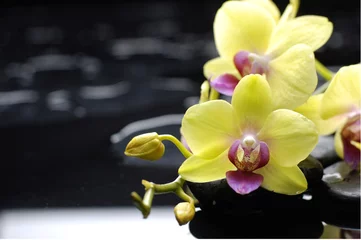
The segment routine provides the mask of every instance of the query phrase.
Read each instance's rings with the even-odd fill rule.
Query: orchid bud
[[[195,209],[194,204],[192,204],[188,202],[182,202],[178,204],[177,204],[175,208],[174,207],[174,212],[176,219],[178,222],[180,226],[186,224],[191,221],[194,217],[195,213]]]
[[[164,145],[160,139],[158,134],[154,132],[150,133],[148,133],[136,136],[130,141],[126,147],[125,151],[125,155],[133,157],[137,157],[146,160],[157,160],[161,158],[164,154],[165,150],[165,146]]]

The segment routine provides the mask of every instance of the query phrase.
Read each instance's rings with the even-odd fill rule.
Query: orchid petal
[[[239,51],[242,50],[259,53],[264,53],[267,49],[272,32],[275,26],[275,21],[268,11],[261,7],[246,1],[226,1],[217,12],[214,22],[214,34],[216,47],[221,57],[232,59],[235,54]]]
[[[241,79],[234,91],[232,99],[232,105],[239,119],[239,125],[243,129],[252,129],[257,132],[262,126],[267,116],[272,110],[272,103],[271,90],[264,76],[256,74],[250,74]]]
[[[315,123],[316,126],[320,135],[326,135],[334,133],[343,123],[345,117],[341,116],[336,116],[332,118],[330,118],[326,120],[322,119],[320,115],[320,108],[323,97],[323,94],[317,94],[319,95],[314,95],[309,98],[306,103],[293,110],[303,115]]]
[[[228,171],[236,170],[236,167],[229,161],[228,156],[228,148],[224,152],[217,156],[212,159],[206,159],[196,155],[192,155],[190,158],[186,159],[180,167],[178,172],[181,177],[187,181],[200,183],[205,182],[213,181],[225,178]]]
[[[360,73],[361,68],[361,64],[351,65],[352,66],[343,67],[337,72],[324,94],[323,100],[321,106],[321,117],[326,119],[345,113],[349,112],[356,109],[360,109],[361,104],[360,103],[361,98],[360,85],[361,74]]]
[[[241,133],[237,123],[237,118],[231,104],[223,100],[214,100],[192,106],[188,109],[183,118],[182,123],[181,131],[189,147],[195,155],[199,155],[205,158],[212,158],[217,156],[231,145],[235,139],[239,138]]]
[[[276,22],[280,19],[280,12],[278,8],[275,3],[271,0],[244,0],[250,3],[256,4],[257,5],[265,9],[273,18]]]
[[[236,192],[242,195],[247,194],[259,188],[263,180],[263,176],[262,175],[250,172],[245,172],[238,170],[236,171],[229,171],[226,173],[226,177],[228,185]]]
[[[239,79],[241,78],[241,77],[232,60],[221,58],[215,58],[211,60],[210,60],[204,65],[203,70],[204,76],[208,79],[213,78],[225,73],[231,74],[235,76]]]
[[[220,93],[228,96],[232,96],[233,93],[235,88],[239,81],[239,79],[233,75],[229,74],[224,74],[217,77],[210,82],[211,87],[212,87]]]
[[[298,44],[289,49],[279,57],[269,62],[269,70],[267,76],[272,92],[275,106],[273,107],[276,109],[282,108],[293,109],[302,104],[308,99],[315,89],[317,85],[317,76],[315,66],[314,54],[309,46],[302,44]]]
[[[318,133],[315,124],[310,120],[298,113],[290,110],[280,109],[272,112],[267,118],[263,127],[258,134],[258,139],[265,142],[268,146],[271,158],[279,165],[285,167],[291,167],[296,165],[307,157],[317,144],[318,140]]]
[[[301,193],[307,190],[308,185],[305,177],[303,173],[297,166],[289,167],[283,167],[279,165],[272,159],[267,165],[262,168],[255,170],[254,172],[262,175],[264,179],[261,186],[269,191],[273,191],[277,193],[289,195],[296,195]]]
[[[269,45],[268,53],[275,57],[280,55],[288,49],[297,44],[305,44],[311,47],[312,51],[316,50],[325,44],[330,37],[332,33],[333,29],[333,25],[326,17],[316,16],[302,16],[287,21],[275,29],[271,38]]]

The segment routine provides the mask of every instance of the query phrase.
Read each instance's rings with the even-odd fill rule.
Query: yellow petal
[[[272,112],[267,118],[263,127],[258,134],[258,139],[265,142],[268,145],[271,158],[281,166],[288,167],[295,166],[309,155],[316,145],[318,141],[318,135],[316,127],[313,122],[297,112],[285,109],[280,109]]]
[[[188,145],[194,154],[207,158],[212,158],[218,155],[226,149],[230,147],[235,140],[240,137],[240,130],[237,121],[236,115],[231,105],[227,102],[223,100],[214,100],[192,106],[188,109],[183,118],[182,122],[181,131]]]
[[[266,51],[275,23],[275,22],[271,15],[263,8],[246,1],[226,1],[216,13],[214,24],[214,31],[215,43],[220,56],[230,59],[233,59],[233,57],[238,51],[243,50],[258,53],[263,53]]]
[[[182,178],[188,181],[195,182],[206,182],[213,181],[225,178],[227,171],[236,170],[236,167],[232,164],[228,158],[228,149],[219,155],[212,159],[206,159],[196,155],[194,155],[187,159],[179,168],[178,173]]]
[[[332,80],[328,88],[325,92],[321,106],[321,117],[325,119],[348,112],[354,110],[360,109],[360,101],[361,97],[360,88],[361,78],[360,69],[361,65],[359,64],[343,67],[338,71]]]
[[[293,110],[303,115],[315,123],[316,126],[320,135],[326,135],[334,133],[343,123],[344,121],[344,117],[340,116],[336,116],[327,120],[322,119],[320,113],[320,109],[321,103],[323,96],[323,94],[317,94],[319,95],[314,95],[309,98],[306,103]]]
[[[251,74],[242,78],[236,87],[232,99],[232,105],[239,119],[239,125],[242,129],[246,129],[250,130],[253,129],[256,133],[262,127],[263,123],[268,115],[272,110],[272,101],[271,90],[265,78],[258,74]]]
[[[313,52],[325,44],[332,34],[333,26],[331,22],[329,22],[327,18],[319,16],[301,16],[287,21],[275,29],[275,30],[270,41],[270,46],[267,52],[274,56],[278,56],[294,45],[302,43],[310,46]]]
[[[341,133],[342,127],[340,127],[336,132],[334,136],[334,144],[335,150],[338,156],[342,159],[344,158],[343,147],[343,145],[341,137]]]
[[[275,106],[273,107],[276,109],[282,108],[293,109],[302,104],[311,96],[317,85],[317,76],[315,66],[314,54],[309,46],[303,44],[299,44],[292,47],[280,56],[269,63],[269,71],[267,75],[267,79],[271,87]]]
[[[235,76],[240,79],[240,77],[241,77],[232,60],[221,58],[215,58],[211,60],[210,60],[204,65],[203,69],[204,75],[207,79],[211,78],[213,79],[218,76],[227,73],[231,74]]]
[[[306,179],[304,175],[300,169],[296,166],[290,167],[283,167],[279,165],[271,159],[267,165],[253,172],[263,175],[264,179],[261,186],[269,191],[273,191],[277,193],[289,195],[296,195],[301,193],[307,190],[308,184]]]
[[[269,14],[271,14],[273,18],[277,23],[280,18],[280,12],[278,8],[275,3],[271,0],[244,0],[246,1],[257,5],[263,8],[269,12]]]

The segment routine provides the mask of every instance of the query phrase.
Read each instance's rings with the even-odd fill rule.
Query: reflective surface
[[[188,226],[178,227],[173,215],[173,206],[179,202],[175,195],[158,195],[153,203],[155,207],[166,207],[162,210],[154,210],[146,221],[133,205],[129,195],[131,191],[143,192],[142,178],[161,183],[171,181],[177,177],[177,168],[183,160],[170,143],[166,145],[168,150],[164,159],[154,163],[124,157],[123,152],[126,143],[132,136],[145,131],[158,131],[179,137],[179,123],[182,115],[189,105],[196,103],[200,85],[204,80],[202,69],[205,62],[217,55],[213,40],[212,25],[215,12],[224,1],[217,0],[204,3],[182,1],[137,1],[115,4],[83,4],[74,2],[30,3],[18,1],[5,1],[0,10],[0,122],[1,158],[0,238],[26,238],[82,236],[125,236],[133,234],[154,236],[154,228],[161,226],[171,231],[172,237],[189,236]],[[339,66],[358,62],[360,46],[359,33],[359,5],[356,1],[331,3],[324,1],[302,1],[299,14],[318,14],[328,16],[333,23],[335,31],[328,43],[315,54],[325,65]],[[275,0],[282,10],[289,0]],[[163,230],[164,236],[169,237],[170,232]],[[156,117],[152,121],[137,122]]]

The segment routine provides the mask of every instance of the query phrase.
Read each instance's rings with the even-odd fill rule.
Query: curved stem
[[[187,194],[186,194],[182,188],[178,188],[175,192],[181,199],[190,203],[193,205],[194,205],[194,199],[190,196]]]
[[[191,154],[185,147],[178,139],[173,136],[168,134],[163,134],[165,135],[159,135],[159,139],[162,140],[160,141],[167,140],[173,143],[179,150],[183,155],[186,158],[190,158],[188,157],[192,156],[192,152]]]
[[[144,199],[141,198],[138,193],[134,192],[131,193],[131,197],[132,197],[134,205],[140,210],[144,218],[146,218],[149,216],[151,208],[152,201],[154,196],[154,189],[148,189],[145,194],[144,197]]]
[[[320,62],[316,59],[315,58],[315,63],[317,72],[327,81],[330,81],[333,77],[334,73],[331,71]]]
[[[156,184],[152,182],[150,182],[146,180],[142,180],[142,183],[146,190],[153,189],[155,194],[175,193],[175,194],[183,200],[188,202],[194,205],[194,199],[190,196],[184,192],[183,187],[185,180],[180,176],[178,176],[174,181],[169,183],[163,184]]]
[[[172,182],[164,184],[157,184],[144,180],[142,180],[142,183],[146,189],[152,188],[156,191],[154,192],[159,194],[172,192],[181,187],[182,187],[185,181],[185,180],[180,177],[182,176],[178,176],[177,179],[176,179]]]

